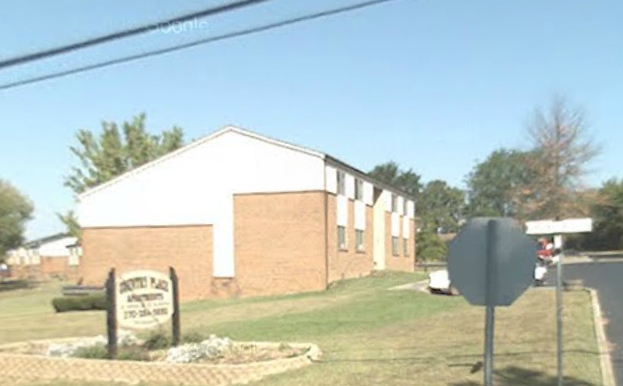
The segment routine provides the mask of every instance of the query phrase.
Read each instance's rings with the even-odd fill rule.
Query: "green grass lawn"
[[[372,277],[342,282],[325,292],[268,298],[193,302],[182,306],[182,327],[184,332],[212,333],[238,340],[252,340],[286,342],[310,342],[318,344],[323,352],[321,361],[308,367],[268,378],[255,384],[259,386],[298,385],[442,385],[469,386],[482,384],[482,370],[471,375],[471,367],[482,359],[484,322],[483,308],[470,306],[460,297],[433,296],[413,291],[387,291],[389,287],[422,279],[423,274],[388,273]],[[555,294],[552,290],[534,289],[529,291],[511,307],[497,309],[495,352],[496,385],[556,385]],[[54,314],[50,304],[51,298],[60,294],[60,285],[0,294],[0,342],[11,342],[29,339],[104,334],[104,312]],[[601,385],[599,361],[593,326],[589,295],[585,291],[565,292],[565,367],[569,385]]]

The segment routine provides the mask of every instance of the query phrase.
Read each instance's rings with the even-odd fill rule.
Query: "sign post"
[[[533,283],[534,263],[536,256],[536,246],[530,237],[525,235],[518,223],[509,218],[491,218],[483,217],[473,219],[462,229],[450,245],[448,257],[448,268],[450,279],[471,305],[486,306],[485,334],[484,373],[485,386],[492,386],[493,379],[494,327],[496,306],[509,306]]]
[[[180,342],[181,336],[180,316],[179,295],[179,283],[177,275],[175,270],[172,266],[169,269],[170,274],[170,278],[172,285],[173,296],[172,303],[173,308],[172,321],[172,343],[174,347],[178,346]]]
[[[485,385],[489,386],[493,385],[493,369],[494,341],[495,306],[487,306],[486,309],[485,342],[485,362],[484,366],[485,376]]]
[[[108,278],[106,282],[107,315],[107,338],[108,342],[107,346],[109,359],[117,359],[117,325],[116,302],[115,268],[112,268],[109,272]]]
[[[582,218],[580,219],[570,219],[559,221],[549,220],[526,222],[527,234],[536,235],[555,235],[554,238],[555,249],[559,249],[561,252],[556,264],[556,297],[557,341],[557,381],[558,386],[563,386],[564,382],[563,375],[564,370],[563,365],[563,320],[562,316],[563,310],[562,291],[563,281],[562,268],[563,270],[562,262],[564,255],[562,252],[563,243],[562,234],[583,233],[592,231],[592,218]]]
[[[117,277],[115,268],[110,269],[106,283],[108,354],[109,359],[116,359],[118,352],[118,327],[120,326],[131,329],[147,329],[159,326],[167,322],[172,318],[172,327],[173,345],[177,346],[180,342],[181,331],[180,322],[179,291],[179,281],[174,267],[169,267],[169,276],[156,271],[142,270],[128,272]]]
[[[563,309],[562,296],[562,255],[557,262],[556,296],[557,322],[557,364],[558,386],[563,386],[563,324],[562,313]]]

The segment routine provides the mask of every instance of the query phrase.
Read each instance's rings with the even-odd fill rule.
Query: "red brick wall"
[[[118,273],[138,269],[153,269],[167,274],[169,266],[175,267],[180,281],[180,296],[182,300],[213,297],[212,291],[213,253],[212,226],[200,226],[149,227],[97,228],[87,228],[82,230],[82,241],[83,255],[80,261],[80,272],[85,285],[104,285],[110,267],[115,267]]]
[[[41,274],[40,265],[20,265],[16,264],[9,266],[9,274],[11,278],[16,279],[23,279],[31,277],[34,278],[40,278]]]
[[[85,228],[82,233],[83,255],[80,260],[80,276],[87,285],[103,285],[110,267],[116,267],[118,272],[139,269],[151,269],[167,272],[170,265],[176,267],[180,281],[181,298],[184,300],[230,296],[263,296],[325,289],[328,283],[345,278],[365,276],[373,270],[373,208],[366,206],[365,252],[355,252],[354,203],[349,200],[349,224],[347,230],[348,251],[337,251],[337,204],[335,195],[322,192],[298,192],[294,193],[240,194],[234,196],[235,279],[216,279],[212,277],[213,261],[212,226]],[[398,257],[391,255],[391,217],[386,213],[386,269],[413,271],[415,255],[415,228],[413,220],[410,257],[402,257],[402,237]]]
[[[326,289],[325,226],[325,192],[297,192],[291,193],[244,194],[235,195],[234,201],[235,225],[235,253],[236,283],[242,296],[273,295]]]
[[[40,269],[41,273],[44,278],[49,278],[56,275],[61,276],[67,277],[69,272],[68,257],[61,257],[41,256],[40,261],[41,262]]]
[[[347,250],[339,250],[338,245],[337,216],[337,198],[335,194],[328,193],[328,241],[329,249],[328,253],[329,283],[346,278],[361,277],[370,274],[374,267],[373,256],[373,208],[366,206],[366,229],[364,232],[364,252],[357,252],[356,247],[356,237],[354,223],[354,201],[349,199],[348,204],[348,225],[346,229]]]

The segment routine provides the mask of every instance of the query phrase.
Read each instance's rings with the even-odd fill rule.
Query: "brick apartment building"
[[[152,269],[164,271],[174,265],[180,278],[181,297],[185,300],[214,297],[275,295],[326,289],[329,284],[340,279],[365,276],[376,270],[414,271],[415,258],[415,205],[413,199],[400,190],[375,180],[364,173],[328,155],[265,137],[234,127],[226,127],[172,153],[79,195],[77,212],[82,231],[81,276],[85,284],[102,285],[110,268],[115,267],[120,272],[133,269]]]

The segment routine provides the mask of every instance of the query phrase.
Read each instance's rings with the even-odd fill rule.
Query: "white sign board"
[[[155,327],[168,321],[173,313],[173,288],[171,279],[166,275],[156,271],[143,270],[124,273],[116,279],[116,303],[117,321],[120,326],[132,329],[146,329]]]
[[[527,228],[526,233],[530,235],[562,234],[592,232],[592,218],[583,218],[581,219],[570,219],[559,221],[554,221],[550,220],[526,222],[526,226]]]

